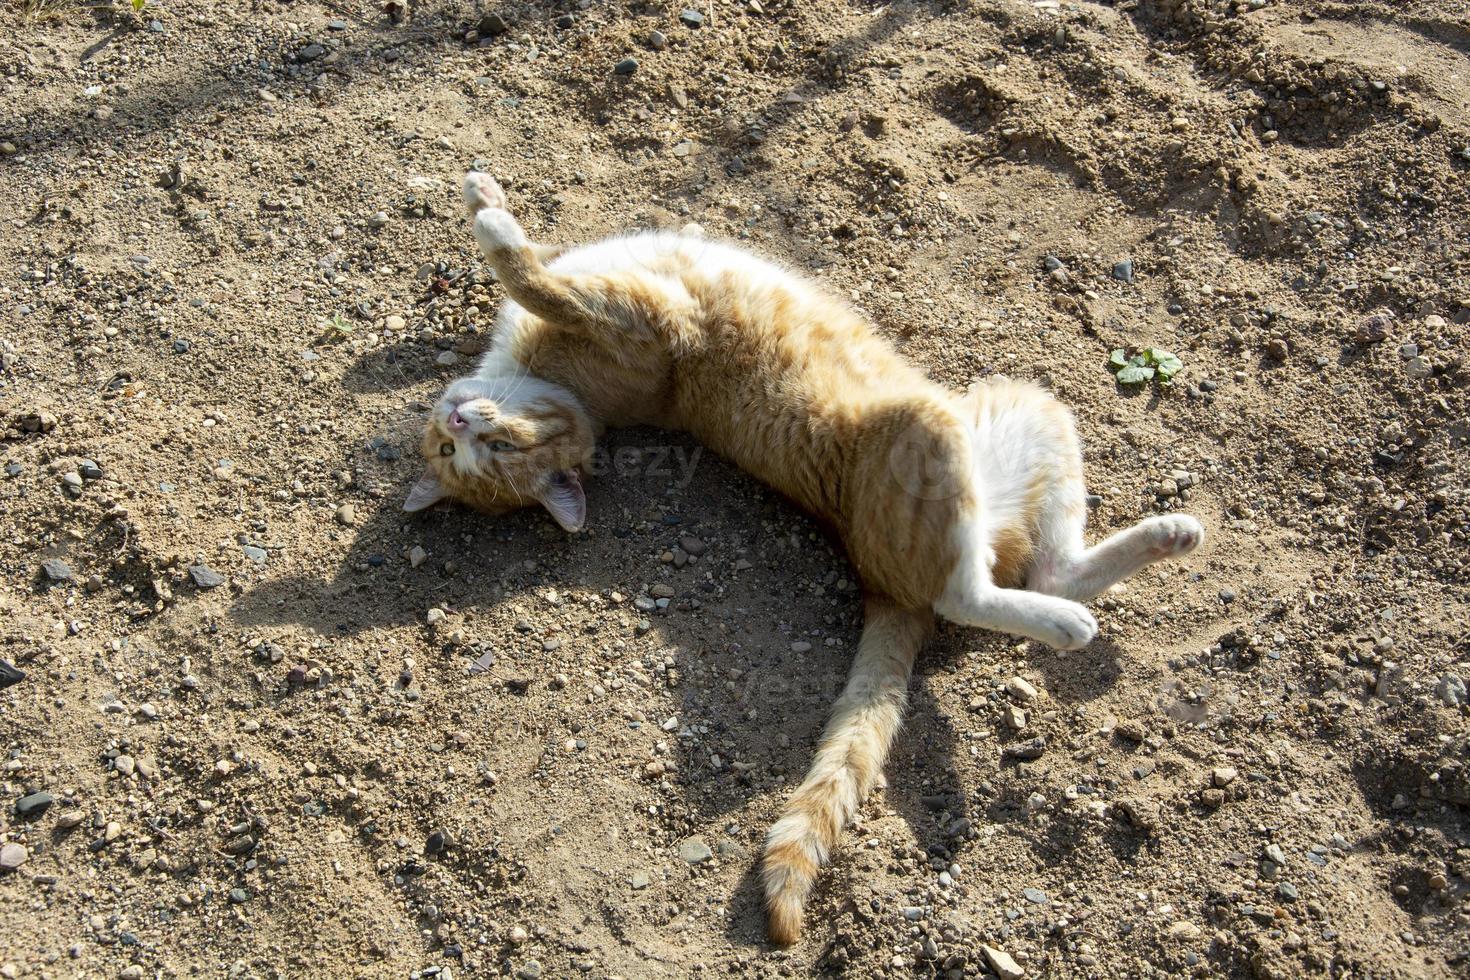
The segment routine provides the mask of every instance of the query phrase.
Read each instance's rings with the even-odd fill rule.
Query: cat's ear
[[[427,469],[412,489],[403,505],[404,511],[409,512],[421,511],[447,498],[449,493],[431,470]]]
[[[565,470],[554,474],[537,497],[563,530],[576,533],[582,529],[586,518],[586,498],[576,470]]]

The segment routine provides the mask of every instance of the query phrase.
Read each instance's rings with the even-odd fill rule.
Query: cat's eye
[[[516,449],[515,445],[507,441],[501,440],[496,440],[490,443],[490,448],[496,452],[510,452]]]
[[[454,455],[455,451],[455,446],[453,442],[447,443],[441,445],[440,452],[441,455],[446,457]]]

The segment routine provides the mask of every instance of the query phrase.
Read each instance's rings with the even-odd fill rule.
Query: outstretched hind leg
[[[1165,515],[1150,517],[1091,548],[1082,548],[1083,507],[1081,514],[1071,509],[1043,515],[1041,539],[1028,580],[1028,588],[1082,602],[1104,592],[1112,585],[1159,561],[1188,554],[1204,540],[1204,528],[1196,518],[1186,515]]]

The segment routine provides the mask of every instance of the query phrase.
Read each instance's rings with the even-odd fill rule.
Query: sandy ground
[[[373,5],[149,0],[141,15],[29,0],[0,35],[0,655],[27,675],[0,694],[0,977],[987,976],[981,943],[1006,951],[1028,976],[1453,977],[1470,965],[1470,863],[1467,328],[1470,317],[1470,11],[1452,1],[718,2],[682,19],[679,3],[421,4],[399,25]],[[840,552],[781,500],[688,440],[648,430],[617,433],[591,496],[588,533],[569,538],[538,513],[494,521],[456,510],[403,516],[424,408],[483,345],[500,292],[477,262],[453,189],[475,160],[503,179],[534,236],[559,242],[690,220],[809,270],[867,311],[910,357],[955,388],[992,372],[1042,380],[1077,410],[1099,536],[1157,511],[1188,510],[1210,527],[1206,547],[1097,603],[1103,636],[1074,655],[942,626],[921,661],[905,736],[813,901],[804,942],[787,952],[767,947],[753,869],[763,831],[804,768],[857,638],[859,597]],[[1172,350],[1185,366],[1170,386],[1120,387],[1107,366],[1113,348]],[[1040,738],[1039,758],[1003,759],[1004,746]]]

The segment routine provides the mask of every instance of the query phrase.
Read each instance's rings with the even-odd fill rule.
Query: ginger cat
[[[686,430],[838,531],[866,590],[865,624],[849,679],[824,730],[812,767],[768,833],[762,866],[771,939],[787,945],[800,936],[803,904],[821,867],[878,777],[903,714],[912,664],[936,614],[959,624],[1005,632],[1069,650],[1088,644],[1098,627],[1081,603],[1152,563],[1191,552],[1203,540],[1203,526],[1189,515],[1153,516],[1089,549],[1084,543],[1085,498],[1080,447],[1068,409],[1036,386],[998,379],[961,395],[943,389],[902,359],[858,313],[799,275],[733,246],[684,235],[640,232],[564,252],[530,243],[493,179],[471,172],[463,185],[477,241],[507,293],[491,349],[474,375],[452,383],[433,413],[421,444],[429,466],[403,506],[413,512],[449,498],[492,513],[540,503],[568,531],[578,531],[587,517],[579,469],[604,426],[647,424]]]

